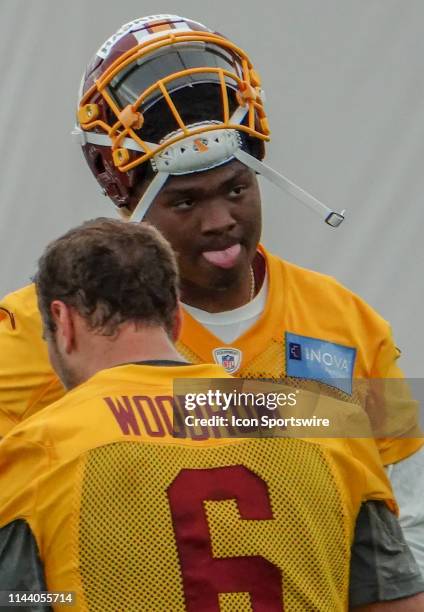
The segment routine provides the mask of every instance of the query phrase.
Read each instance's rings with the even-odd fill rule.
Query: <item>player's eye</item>
[[[247,188],[247,186],[243,184],[233,186],[229,193],[230,196],[233,197],[238,197],[244,194],[244,193]]]
[[[186,200],[180,200],[172,203],[172,207],[179,210],[188,210],[194,207],[194,201],[189,199],[184,199]]]

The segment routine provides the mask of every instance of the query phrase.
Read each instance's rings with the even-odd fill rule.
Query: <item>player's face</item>
[[[255,173],[238,161],[232,161],[224,166],[204,172],[181,176],[170,177],[150,208],[145,220],[156,226],[169,241],[178,257],[183,295],[192,287],[214,290],[221,290],[239,285],[250,274],[249,267],[255,255],[261,232],[261,207],[259,190]]]

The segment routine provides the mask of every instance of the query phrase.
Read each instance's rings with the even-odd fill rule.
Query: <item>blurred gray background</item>
[[[348,217],[340,229],[331,229],[298,203],[262,180],[264,209],[264,242],[276,253],[300,265],[333,275],[372,304],[393,326],[395,338],[403,353],[401,364],[408,376],[422,377],[424,262],[422,237],[424,178],[424,1],[418,0],[267,0],[261,3],[240,0],[207,2],[179,0],[173,2],[124,0],[114,3],[101,0],[0,0],[0,170],[0,294],[4,294],[27,283],[40,253],[48,241],[78,222],[100,215],[114,215],[112,204],[103,196],[70,135],[73,125],[78,87],[83,68],[102,42],[124,23],[143,15],[163,13],[182,14],[218,30],[248,51],[263,79],[272,136],[267,152],[268,163],[337,210],[347,208]]]

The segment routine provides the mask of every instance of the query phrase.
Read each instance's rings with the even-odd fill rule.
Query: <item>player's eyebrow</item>
[[[197,194],[208,193],[210,189],[210,186],[207,179],[200,180],[194,184],[189,178],[189,182],[185,184],[183,180],[173,183],[166,184],[162,189],[162,193],[167,196],[175,197],[182,196],[189,194]],[[228,176],[224,177],[221,181],[214,184],[213,189],[217,191],[227,188],[238,181],[244,181],[251,177],[251,172],[249,168],[245,167],[237,167],[228,172]]]

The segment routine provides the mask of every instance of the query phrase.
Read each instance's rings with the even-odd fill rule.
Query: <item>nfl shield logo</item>
[[[231,374],[235,372],[239,369],[241,362],[241,358],[242,354],[240,350],[232,348],[224,347],[226,348],[217,348],[213,350],[213,355],[214,359],[217,364],[222,366],[227,372]]]

